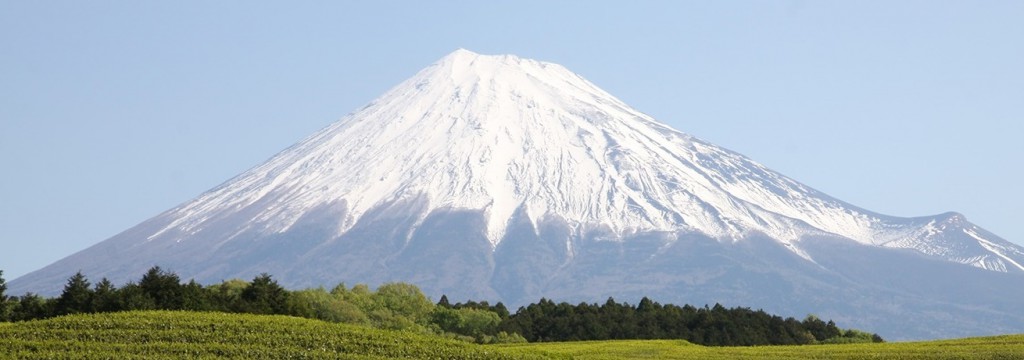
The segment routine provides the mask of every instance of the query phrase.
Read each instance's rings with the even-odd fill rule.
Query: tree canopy
[[[290,291],[282,287],[266,272],[249,281],[234,279],[206,286],[191,281],[183,283],[178,275],[155,266],[145,273],[137,283],[130,282],[118,288],[104,277],[93,288],[85,275],[79,272],[69,278],[60,297],[48,299],[29,293],[19,297],[7,297],[5,284],[0,271],[0,321],[22,321],[76,313],[158,309],[169,310],[214,311],[291,315],[328,321],[441,334],[478,343],[628,339],[683,339],[694,343],[713,346],[737,346],[833,343],[882,341],[880,336],[852,329],[842,330],[831,320],[826,321],[811,315],[802,320],[781,317],[743,307],[727,308],[719,304],[701,307],[661,304],[644,296],[635,306],[608,298],[603,304],[587,303],[572,304],[544,299],[510,313],[504,304],[471,300],[453,305],[445,295],[435,304],[415,285],[404,283],[385,283],[373,290],[363,283],[349,288],[342,283],[328,291],[323,288]]]

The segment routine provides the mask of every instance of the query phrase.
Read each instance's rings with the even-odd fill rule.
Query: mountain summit
[[[79,268],[89,276],[126,282],[156,264],[205,283],[269,272],[291,287],[395,281],[415,282],[431,295],[504,301],[517,305],[544,297],[595,302],[613,296],[631,301],[647,295],[662,301],[753,306],[798,316],[813,312],[882,333],[888,338],[922,338],[1024,331],[1024,317],[1013,308],[1024,293],[1024,249],[972,224],[956,212],[914,219],[884,216],[836,200],[737,154],[673,129],[632,108],[562,66],[508,55],[487,56],[460,49],[439,60],[362,108],[215,189],[94,246],[11,282],[11,289],[53,293]]]

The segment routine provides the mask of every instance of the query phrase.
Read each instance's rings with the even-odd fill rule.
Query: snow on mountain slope
[[[678,304],[722,304],[757,307],[793,317],[813,313],[894,339],[928,339],[1024,332],[1020,301],[1024,296],[1024,249],[974,225],[957,212],[909,219],[880,215],[827,196],[737,154],[668,127],[634,109],[559,65],[507,56],[486,56],[459,49],[368,104],[265,162],[186,203],[68,257],[8,283],[10,293],[58,294],[65,280],[77,271],[120,284],[134,280],[154,264],[206,284],[268,272],[288,288],[333,286],[341,282],[376,285],[393,281],[414,282],[430,296],[505,302],[515,308],[543,297],[569,301],[637,300],[644,296]]]
[[[380,204],[425,195],[431,208],[486,209],[487,237],[494,248],[502,238],[512,214],[522,207],[532,222],[554,215],[572,224],[579,235],[594,234],[613,240],[634,233],[696,231],[721,240],[738,240],[752,233],[765,233],[805,257],[798,240],[809,234],[831,233],[866,244],[904,248],[995,271],[1023,271],[1024,255],[1020,248],[988,233],[982,234],[956,214],[926,222],[881,216],[833,199],[739,155],[670,128],[632,108],[562,66],[510,56],[486,56],[459,49],[400,84],[376,100],[262,164],[170,213],[174,220],[148,238],[181,236],[177,241],[188,241],[187,235],[214,225],[229,212],[252,212],[251,220],[233,225],[237,234],[252,230],[280,234],[318,205],[345,201],[348,215],[337,224],[336,235],[346,232],[369,210]]]

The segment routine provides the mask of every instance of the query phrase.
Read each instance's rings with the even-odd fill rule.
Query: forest
[[[130,282],[119,287],[105,278],[93,284],[80,272],[69,277],[59,297],[47,298],[32,293],[16,296],[6,295],[6,284],[0,270],[0,322],[14,322],[41,319],[71,314],[115,312],[137,310],[171,310],[286,315],[319,320],[438,335],[478,343],[543,342],[626,339],[681,339],[697,344],[714,346],[798,345],[884,341],[879,335],[852,329],[841,329],[832,321],[824,321],[810,314],[803,320],[782,317],[743,307],[727,308],[719,304],[701,306],[661,304],[645,297],[634,305],[609,298],[603,304],[591,303],[572,304],[545,299],[519,308],[513,314],[500,302],[492,305],[485,300],[451,304],[445,295],[435,304],[414,285],[403,283],[386,283],[373,290],[361,283],[350,288],[342,283],[329,290],[322,288],[288,290],[279,285],[268,273],[260,274],[250,281],[235,279],[205,286],[193,281],[184,282],[174,273],[153,266],[136,282]]]

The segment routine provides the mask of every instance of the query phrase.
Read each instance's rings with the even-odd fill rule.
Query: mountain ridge
[[[821,247],[824,242],[860,254],[890,258],[887,248],[901,251],[894,257],[924,268],[954,269],[966,265],[989,272],[1006,272],[1024,280],[1024,249],[976,226],[957,213],[910,218],[881,215],[838,200],[776,172],[744,156],[673,129],[631,107],[560,65],[506,55],[490,56],[459,49],[415,74],[373,101],[259,165],[205,193],[86,250],[11,282],[12,289],[53,293],[74,268],[122,282],[155,264],[207,282],[269,271],[291,286],[314,286],[346,281],[368,282],[409,281],[423,284],[427,292],[520,302],[550,294],[587,298],[604,296],[609,285],[663,291],[703,289],[724,299],[750,298],[741,291],[710,288],[709,278],[742,284],[753,273],[769,271],[763,281],[842,292],[827,283],[835,280],[866,291],[878,287],[823,264],[845,262]],[[671,281],[666,285],[623,274],[639,267]],[[966,278],[985,277],[972,271],[947,270]],[[676,264],[670,259],[687,259],[704,267]],[[745,249],[757,249],[774,257],[762,259]],[[886,296],[901,296],[898,289],[882,287]],[[721,263],[705,263],[704,255],[721,258]],[[702,253],[679,252],[683,248],[701,249]]]
[[[741,237],[743,229],[752,228],[765,232],[773,232],[774,237],[792,241],[800,236],[777,230],[793,228],[784,220],[762,218],[734,225],[735,214],[750,210],[734,204],[739,200],[755,207],[807,223],[817,229],[875,245],[904,243],[895,241],[906,238],[905,231],[891,225],[893,217],[873,213],[830,197],[772,171],[742,156],[674,130],[631,108],[560,65],[519,58],[511,55],[491,56],[479,55],[464,49],[458,49],[388,92],[350,117],[370,116],[385,103],[414,99],[384,109],[399,109],[398,113],[385,114],[399,123],[407,122],[412,124],[403,128],[400,123],[371,129],[392,136],[391,141],[366,145],[377,153],[368,154],[357,149],[341,147],[327,139],[315,142],[317,135],[305,141],[330,149],[342,148],[354,157],[375,160],[370,164],[345,164],[346,170],[355,169],[355,176],[329,178],[350,184],[347,188],[308,195],[315,201],[338,200],[346,194],[354,194],[355,200],[347,199],[353,218],[340,226],[341,233],[361,214],[377,203],[401,197],[405,191],[427,188],[428,198],[439,206],[488,209],[488,238],[495,247],[510,216],[519,206],[526,204],[532,221],[550,211],[585,225],[606,224],[617,237],[623,232],[654,231],[671,231],[693,228],[715,237]],[[551,170],[553,163],[567,169],[565,162],[533,157],[526,161],[514,161],[526,156],[536,144],[522,144],[515,140],[545,138],[536,131],[511,135],[524,127],[500,123],[499,119],[546,121],[553,114],[564,120],[566,114],[556,114],[552,109],[566,107],[564,103],[548,106],[536,104],[537,99],[550,100],[544,85],[556,89],[560,96],[568,88],[582,91],[571,93],[572,101],[591,102],[591,107],[573,108],[586,116],[568,119],[575,122],[542,127],[542,131],[561,125],[578,129],[580,138],[563,137],[557,141],[565,143],[584,142],[588,152],[595,146],[614,157],[596,169],[589,169],[579,177],[592,179],[607,175],[606,169],[620,170],[650,160],[652,156],[630,156],[640,152],[620,145],[622,136],[611,138],[607,130],[588,125],[612,119],[628,118],[664,134],[644,133],[650,141],[663,134],[662,147],[677,145],[692,148],[688,159],[676,158],[681,165],[705,163],[733,165],[730,172],[691,166],[688,173],[666,181],[656,174],[621,171],[613,181],[626,184],[625,188],[606,183],[590,185],[590,190],[597,188],[619,189],[617,195],[587,199],[564,187],[556,189],[521,189],[521,184],[536,186],[539,178],[560,180],[563,174]],[[415,163],[411,166],[386,167],[382,169],[376,163],[394,143],[414,143],[416,152],[425,147],[443,146],[450,136],[467,137],[475,141],[470,147],[447,152],[437,148],[431,160],[461,163],[470,171],[459,173],[457,169],[445,168],[446,173],[431,172],[430,164]],[[682,189],[691,199],[667,196],[663,190],[655,201],[644,201],[650,187],[682,178],[691,182],[702,177],[711,180],[697,186],[705,189]],[[775,181],[760,188],[772,187],[793,197],[805,197],[818,202],[811,210],[804,204],[792,204],[779,194],[752,193],[743,188],[758,188],[735,180],[743,175],[770,178]],[[717,219],[711,214],[686,220],[685,215],[708,212],[704,209],[666,208],[680,203],[693,207],[710,200],[696,193],[717,188],[732,196],[711,205],[719,213],[724,207],[732,211]],[[367,139],[368,135],[340,136],[333,133],[357,127],[362,124],[347,124],[344,119],[320,132],[324,136]],[[1001,253],[991,264],[981,261],[979,265],[1000,269],[1024,270],[1016,260],[1009,260]],[[526,102],[500,102],[497,110],[485,102],[483,111],[472,99],[488,96],[492,100],[498,98],[527,98]],[[314,171],[324,171],[325,164],[303,159],[288,158],[277,163],[296,164],[302,162]],[[450,127],[445,134],[439,135],[415,125],[417,121],[435,120],[428,125]],[[277,180],[308,185],[323,176],[307,175],[296,180],[278,176]],[[505,169],[529,173],[545,172],[525,181],[503,173]],[[576,161],[600,161],[598,154],[563,153]],[[432,139],[402,138],[395,130],[432,134]],[[410,184],[411,178],[425,174],[435,178],[431,184]],[[520,193],[537,194],[547,191],[540,205]],[[665,158],[679,157],[679,152],[652,153],[650,149],[640,149]],[[440,119],[429,112],[439,107],[450,119]],[[544,144],[543,151],[551,153],[560,148],[557,144]],[[292,220],[301,216],[301,205],[298,213],[276,213]],[[758,222],[782,222],[769,228],[757,228]],[[539,107],[547,109],[548,115],[523,110]],[[602,137],[610,141],[585,141],[583,136]],[[341,163],[328,155],[316,154],[330,163]],[[496,86],[519,83],[510,92]],[[407,152],[393,157],[415,158],[418,154]],[[738,170],[755,169],[758,173],[741,174]],[[602,208],[601,203],[612,203],[617,209]],[[272,183],[263,187],[262,191],[268,191],[278,184]],[[538,169],[530,169],[530,163],[546,165]],[[629,211],[628,206],[642,207],[639,212]],[[904,244],[922,250],[921,244]],[[448,190],[448,194],[436,194],[438,189]],[[440,89],[417,93],[427,87]],[[436,102],[424,105],[423,98]],[[372,174],[357,176],[361,170]],[[505,142],[513,146],[493,146]],[[487,165],[481,169],[474,161]],[[290,172],[292,168],[286,168],[277,172]],[[167,229],[182,224],[173,222]],[[454,192],[455,187],[468,191]],[[578,164],[571,169],[584,169]],[[491,89],[480,84],[491,84]]]

